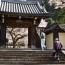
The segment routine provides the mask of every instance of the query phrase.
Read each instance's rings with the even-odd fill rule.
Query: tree
[[[53,18],[57,23],[61,24],[65,24],[65,7],[61,9],[62,8],[59,8],[57,9]]]
[[[7,28],[6,32],[9,34],[10,34],[11,37],[13,42],[13,48],[15,48],[15,45],[19,39],[21,39],[27,36],[28,35],[23,33],[25,33],[25,31],[20,33],[18,32],[22,29],[18,28]]]
[[[48,21],[48,23],[46,27],[46,29],[50,27],[54,22],[52,19],[53,18],[50,18],[46,21]]]
[[[64,0],[48,0],[49,4],[49,7],[51,11],[50,12],[54,13],[54,16],[52,18],[54,21],[60,24],[61,24],[65,23],[65,7],[63,2],[65,2]]]

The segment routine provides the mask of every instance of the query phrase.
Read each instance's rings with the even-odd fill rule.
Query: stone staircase
[[[65,56],[62,52],[60,55],[60,61],[54,60],[52,56],[53,50],[44,50],[46,51],[38,50],[18,50],[14,49],[16,50],[0,50],[0,65],[40,65],[47,64],[45,65],[50,64],[65,64],[65,57],[64,59]]]

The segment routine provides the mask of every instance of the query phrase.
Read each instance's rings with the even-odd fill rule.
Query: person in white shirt
[[[45,43],[45,33],[43,32],[41,32],[41,49],[44,50],[46,48]]]

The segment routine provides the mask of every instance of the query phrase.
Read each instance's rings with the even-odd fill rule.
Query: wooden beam
[[[6,26],[15,27],[32,27],[34,22],[34,19],[32,18],[21,18],[19,21],[18,17],[5,17],[5,22]]]

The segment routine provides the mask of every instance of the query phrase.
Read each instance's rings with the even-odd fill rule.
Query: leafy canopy
[[[53,18],[57,23],[62,24],[64,23],[65,25],[65,6],[64,8],[60,9],[62,8],[58,8],[55,13],[54,18]]]

